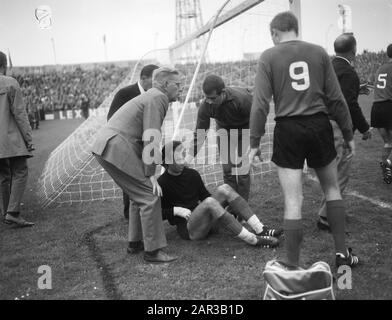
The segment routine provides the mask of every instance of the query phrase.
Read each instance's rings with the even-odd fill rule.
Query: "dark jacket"
[[[249,129],[249,121],[252,104],[252,95],[249,89],[238,87],[225,87],[226,97],[225,101],[220,105],[207,104],[204,100],[199,108],[196,123],[196,128],[194,134],[194,143],[190,150],[195,155],[199,152],[204,142],[206,134],[202,137],[199,136],[197,131],[200,129],[207,130],[210,128],[210,120],[211,118],[215,119],[217,130],[222,129]]]
[[[348,105],[352,120],[354,132],[357,128],[362,134],[369,130],[370,126],[366,120],[358,103],[358,98],[360,90],[360,81],[358,76],[354,68],[345,60],[339,57],[335,57],[332,62],[335,72],[339,81],[340,86],[346,101]]]
[[[116,94],[113,100],[111,105],[107,116],[107,120],[109,120],[117,110],[127,102],[132,99],[141,94],[140,89],[139,91],[138,83],[137,83],[130,85],[119,90]]]

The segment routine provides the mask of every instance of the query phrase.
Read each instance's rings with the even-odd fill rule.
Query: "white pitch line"
[[[384,202],[380,200],[365,196],[356,191],[349,190],[344,192],[347,195],[355,197],[369,202],[373,204],[382,208],[388,209],[392,210],[392,204],[387,202]],[[317,182],[319,182],[317,178],[309,174],[307,174],[307,177],[311,180]]]

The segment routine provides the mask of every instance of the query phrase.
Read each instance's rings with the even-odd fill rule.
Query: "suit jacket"
[[[0,75],[0,158],[7,158],[19,156],[24,156],[31,157],[32,155],[27,149],[27,145],[32,143],[32,130],[29,123],[25,105],[22,97],[22,93],[18,82],[13,78]]]
[[[107,118],[108,121],[118,109],[130,100],[141,94],[140,90],[139,89],[138,82],[134,84],[130,85],[119,90],[116,94],[113,100],[108,113]]]
[[[358,98],[360,90],[360,81],[358,76],[355,70],[348,62],[341,58],[335,57],[332,62],[335,72],[339,81],[340,86],[346,101],[348,105],[352,120],[353,124],[353,130],[354,132],[357,128],[362,134],[369,130],[370,126],[366,120],[358,103]]]
[[[142,158],[144,147],[148,146],[155,149],[154,156],[160,156],[159,150],[160,136],[151,143],[148,141],[143,141],[143,133],[148,129],[155,129],[155,133],[161,133],[162,124],[167,112],[169,104],[169,100],[167,96],[157,88],[153,88],[129,101],[117,111],[98,133],[96,140],[92,148],[92,152],[98,155],[124,172],[132,177],[141,181],[145,181],[146,177],[154,176],[156,167],[159,161],[149,164],[144,163]]]

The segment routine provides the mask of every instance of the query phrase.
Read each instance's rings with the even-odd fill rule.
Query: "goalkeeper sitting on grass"
[[[167,219],[171,225],[177,225],[177,230],[181,238],[189,240],[201,240],[207,237],[213,226],[218,225],[223,226],[235,236],[241,239],[251,245],[272,248],[278,246],[279,242],[277,238],[282,234],[282,230],[277,230],[268,228],[262,224],[258,218],[252,211],[247,202],[230,187],[226,184],[219,186],[214,197],[208,192],[203,182],[199,173],[195,170],[185,166],[185,150],[180,141],[174,141],[165,145],[162,150],[163,167],[167,170],[158,178],[158,182],[162,189],[162,209],[163,219]],[[250,232],[228,212],[223,207],[229,205],[235,214],[243,218],[255,233]]]

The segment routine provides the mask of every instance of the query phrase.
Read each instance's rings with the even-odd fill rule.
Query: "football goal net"
[[[199,30],[166,49],[152,51],[145,54],[135,66],[133,71],[112,94],[107,97],[95,114],[91,116],[57,148],[50,155],[39,182],[39,196],[43,206],[80,203],[118,198],[122,198],[122,192],[109,176],[95,160],[90,151],[97,131],[106,123],[106,115],[115,93],[122,87],[137,81],[142,67],[150,63],[161,65],[174,65],[182,74],[185,87],[180,101],[171,104],[162,128],[163,143],[175,137],[190,141],[196,125],[197,111],[203,98],[202,83],[206,75],[213,74],[221,76],[227,86],[237,86],[253,90],[258,58],[262,51],[272,46],[269,30],[269,23],[275,14],[289,9],[289,0],[233,0],[216,4],[210,8],[211,13],[207,23]],[[224,182],[216,140],[215,124],[212,120],[205,144],[198,154],[193,165],[199,172],[207,185],[215,185]],[[252,175],[262,175],[274,169],[270,161],[272,148],[273,120],[274,114],[269,114],[266,134],[261,142],[262,158],[263,162],[252,171]]]

